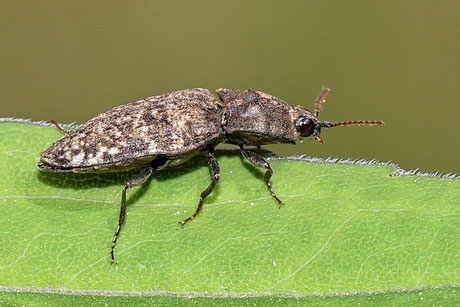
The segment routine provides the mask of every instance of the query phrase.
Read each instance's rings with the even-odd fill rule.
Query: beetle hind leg
[[[265,183],[273,198],[276,200],[280,207],[285,204],[277,197],[277,196],[273,189],[273,188],[270,182],[270,179],[273,173],[273,171],[269,164],[265,159],[253,152],[244,148],[243,145],[240,145],[240,151],[243,157],[247,159],[249,161],[256,166],[261,167],[267,169],[266,173],[264,175],[264,179]]]
[[[48,122],[54,125],[56,129],[60,131],[61,133],[65,135],[69,133],[69,131],[64,130],[57,122],[53,120],[49,120]]]
[[[184,220],[180,222],[179,223],[183,225],[195,218],[202,208],[204,199],[211,193],[214,188],[220,177],[220,170],[218,162],[215,156],[214,155],[214,149],[210,149],[208,155],[208,163],[210,167],[212,180],[211,184],[202,192],[200,196],[200,200],[198,206],[195,211],[191,216]]]
[[[114,256],[114,252],[116,244],[118,238],[125,219],[126,213],[126,193],[127,189],[140,185],[146,182],[151,175],[154,169],[152,166],[147,166],[125,183],[122,191],[122,195],[120,211],[118,226],[115,233],[112,241],[111,250],[111,262],[116,263]]]

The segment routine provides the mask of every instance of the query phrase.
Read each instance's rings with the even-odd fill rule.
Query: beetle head
[[[348,121],[333,123],[325,121],[321,122],[317,118],[320,112],[325,101],[326,97],[331,90],[328,88],[323,88],[317,98],[315,102],[315,108],[313,113],[307,110],[300,106],[298,106],[295,108],[298,114],[298,117],[295,123],[296,128],[299,134],[303,137],[308,137],[312,136],[317,142],[323,143],[323,139],[319,136],[323,127],[328,128],[336,127],[340,126],[363,125],[384,125],[384,121],[369,121],[365,120],[355,121]]]

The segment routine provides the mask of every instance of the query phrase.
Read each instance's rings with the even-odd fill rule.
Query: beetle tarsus
[[[112,241],[111,250],[111,260],[112,264],[116,264],[114,252],[116,244],[118,238],[125,219],[126,213],[126,193],[127,189],[140,185],[146,182],[153,172],[153,168],[151,166],[147,166],[125,183],[122,192],[122,197],[120,211],[119,220],[117,228]]]
[[[277,196],[270,182],[270,179],[273,173],[273,171],[268,162],[263,158],[255,153],[244,148],[243,145],[240,145],[240,151],[243,157],[245,158],[253,164],[258,167],[261,167],[267,169],[266,173],[264,175],[264,179],[265,183],[273,198],[276,200],[280,207],[284,205],[284,204]]]
[[[271,184],[270,181],[269,181],[273,173],[273,171],[268,162],[266,162],[266,167],[264,166],[262,166],[268,169],[264,175],[264,180],[266,184],[266,185],[270,192],[272,196],[277,202],[279,204],[279,208],[280,208],[285,205],[284,204],[277,196],[273,189]]]
[[[191,216],[184,220],[180,222],[178,222],[182,225],[184,225],[190,221],[194,219],[201,210],[203,206],[204,199],[211,193],[218,181],[220,177],[220,170],[218,162],[215,156],[214,155],[214,149],[210,149],[208,155],[208,163],[210,167],[212,180],[211,184],[202,192],[200,196],[200,200],[198,206],[195,211]]]

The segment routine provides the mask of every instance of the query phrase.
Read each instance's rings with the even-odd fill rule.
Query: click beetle
[[[181,164],[201,152],[206,152],[212,180],[209,186],[201,193],[198,205],[192,215],[180,222],[183,225],[195,218],[202,208],[204,199],[211,193],[220,176],[219,165],[214,153],[215,148],[220,142],[237,145],[242,156],[258,167],[265,168],[264,181],[273,198],[281,206],[283,204],[274,191],[270,182],[273,171],[268,162],[256,153],[245,147],[279,143],[295,143],[299,137],[311,137],[322,143],[321,129],[340,126],[361,125],[383,125],[382,121],[350,121],[334,123],[317,120],[329,90],[325,87],[316,99],[314,113],[300,106],[293,107],[277,97],[255,90],[217,89],[219,100],[207,89],[197,88],[177,91],[146,98],[119,106],[98,115],[80,125],[72,131],[65,131],[54,122],[56,126],[65,135],[42,152],[38,166],[41,171],[82,173],[91,172],[112,172],[134,168],[140,168],[139,172],[126,182],[123,187],[118,225],[112,241],[111,252],[111,262],[115,262],[114,252],[117,240],[125,219],[126,209],[126,192],[129,188],[144,184],[155,171]]]

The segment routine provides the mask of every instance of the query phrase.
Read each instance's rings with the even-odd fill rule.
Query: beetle
[[[349,121],[333,123],[317,119],[330,88],[323,88],[316,100],[314,113],[300,106],[295,107],[274,96],[255,90],[216,89],[219,100],[209,90],[201,88],[193,88],[145,98],[119,106],[98,115],[80,125],[72,131],[62,130],[57,123],[52,122],[65,135],[42,152],[38,166],[41,171],[85,173],[94,172],[112,172],[136,168],[141,168],[134,176],[125,182],[122,191],[120,212],[117,227],[111,245],[111,262],[115,263],[115,246],[125,219],[126,211],[126,191],[130,188],[144,184],[155,171],[182,164],[192,157],[202,152],[206,153],[211,172],[212,183],[201,193],[198,205],[192,215],[180,222],[183,225],[194,219],[202,209],[204,200],[212,191],[219,179],[220,173],[219,165],[214,153],[215,148],[220,142],[237,145],[242,156],[256,166],[266,169],[264,181],[274,200],[281,206],[283,202],[278,198],[270,182],[273,171],[269,163],[254,151],[248,150],[246,146],[258,146],[277,143],[288,143],[295,144],[298,137],[312,137],[322,144],[321,129],[340,126],[361,125],[383,125],[383,121]]]

